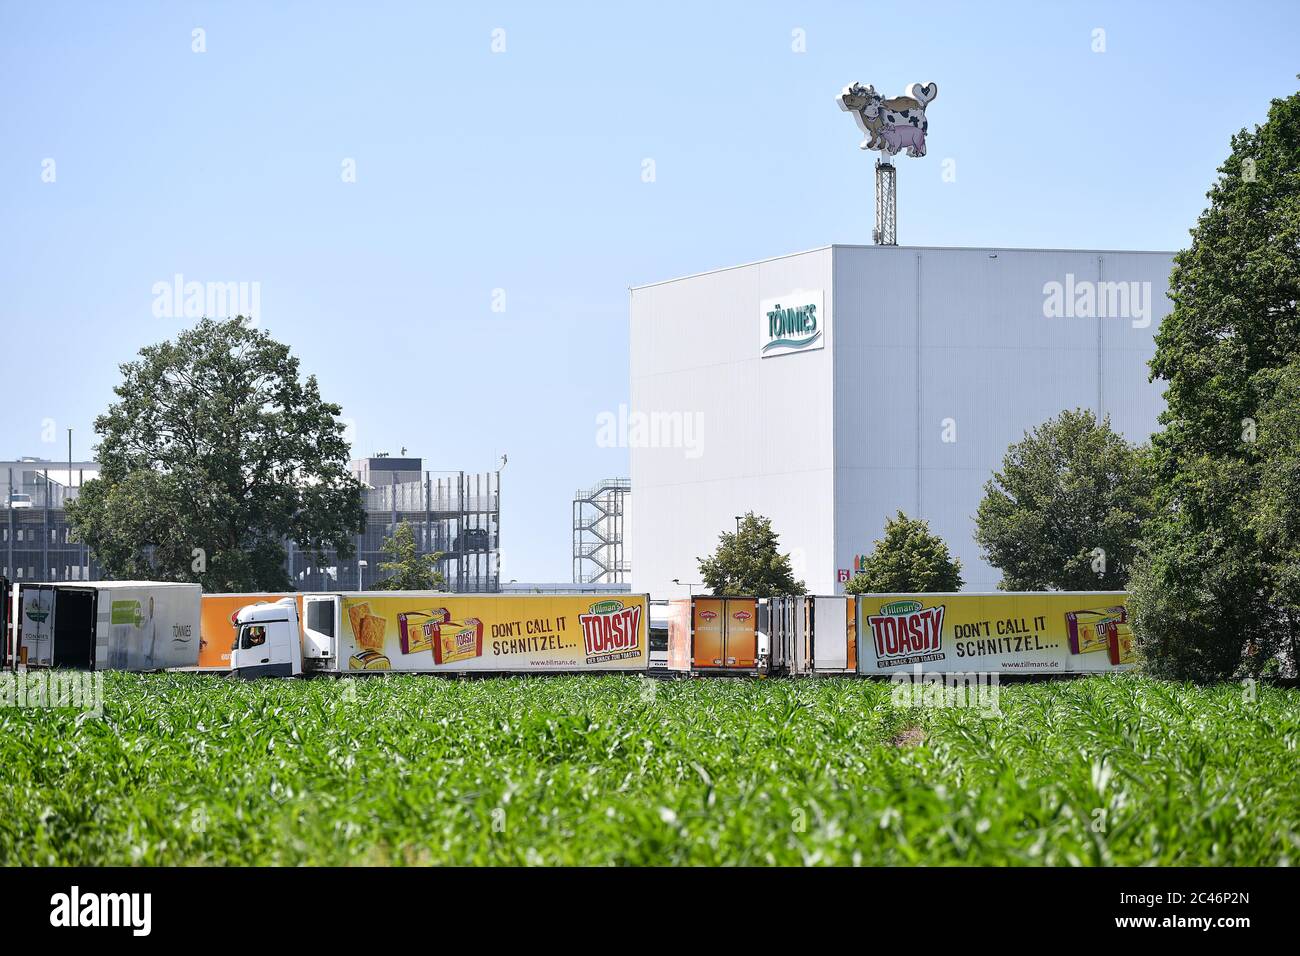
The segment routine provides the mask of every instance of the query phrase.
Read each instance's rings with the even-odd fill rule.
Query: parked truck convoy
[[[653,602],[646,594],[452,594],[434,591],[200,595],[198,585],[149,582],[86,582],[3,586],[9,627],[0,651],[3,666],[138,670],[184,669],[229,672],[242,677],[399,672],[470,674],[609,672],[704,676],[943,673],[1076,674],[1129,669],[1136,659],[1123,592],[1033,592],[752,597],[707,595]]]

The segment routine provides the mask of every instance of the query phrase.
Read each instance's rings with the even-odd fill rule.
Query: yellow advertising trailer
[[[645,672],[648,668],[648,595],[543,594],[539,595],[459,594],[432,591],[374,591],[346,593],[307,593],[268,603],[251,603],[236,614],[237,635],[232,656],[232,671],[240,677],[295,676],[312,673],[357,674],[383,672],[472,674],[485,673]]]
[[[859,672],[863,674],[889,674],[901,672],[975,672],[1009,674],[1082,674],[1128,670],[1137,662],[1129,621],[1126,592],[1039,592],[870,594],[858,595]]]

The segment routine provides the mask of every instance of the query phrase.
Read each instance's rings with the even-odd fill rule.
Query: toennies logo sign
[[[765,358],[772,356],[823,348],[828,324],[823,308],[823,294],[821,290],[793,292],[777,298],[762,300],[760,304],[760,355]]]

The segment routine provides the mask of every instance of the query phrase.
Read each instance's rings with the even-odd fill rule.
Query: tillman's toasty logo
[[[588,613],[579,615],[585,643],[586,660],[588,664],[639,657],[642,653],[640,637],[641,609],[639,605],[624,606],[621,601],[612,599],[592,604]]]
[[[712,610],[702,610],[699,615],[702,620],[706,622],[713,622],[718,616],[717,612]]]
[[[943,660],[942,633],[944,605],[925,609],[920,601],[897,601],[882,605],[879,614],[869,616],[868,621],[874,641],[878,667]]]
[[[753,616],[750,612],[743,610],[733,613],[733,618],[739,621],[744,622],[748,621]]]

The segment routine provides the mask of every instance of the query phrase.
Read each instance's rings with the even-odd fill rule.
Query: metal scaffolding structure
[[[875,205],[875,227],[873,231],[873,243],[882,245],[897,246],[897,210],[896,169],[891,161],[877,159],[875,164],[876,180]]]
[[[390,559],[383,549],[383,543],[403,521],[412,527],[419,554],[439,553],[438,568],[445,576],[448,590],[459,592],[493,592],[500,591],[500,471],[475,473],[421,471],[422,460],[373,458],[354,464],[354,470],[367,487],[363,492],[367,521],[365,531],[356,538],[354,556],[341,560],[331,551],[318,557],[300,550],[291,542],[288,547],[288,570],[297,590],[362,590],[381,580],[380,564]]]
[[[577,491],[573,503],[573,584],[618,584],[627,582],[631,564],[624,556],[626,500],[632,488],[629,478],[606,478],[590,489]]]

